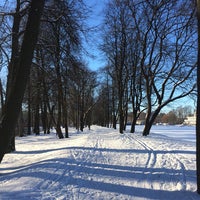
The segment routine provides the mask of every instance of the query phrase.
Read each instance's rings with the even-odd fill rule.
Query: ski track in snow
[[[17,139],[17,146],[18,150],[14,153],[6,155],[3,161],[0,165],[0,200],[25,200],[29,199],[38,200],[102,200],[130,200],[153,199],[160,199],[167,200],[171,199],[192,200],[200,199],[196,192],[195,156],[194,143],[190,142],[182,142],[161,136],[155,135],[147,137],[142,137],[140,133],[134,134],[127,133],[119,134],[116,130],[93,126],[91,131],[86,131],[82,134],[73,133],[69,139],[59,140],[55,138],[55,135],[37,137],[33,136]]]

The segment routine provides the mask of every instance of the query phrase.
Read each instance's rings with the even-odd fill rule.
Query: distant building
[[[189,116],[185,119],[183,123],[187,125],[196,125],[196,114],[195,112],[193,116]]]
[[[146,113],[142,112],[137,120],[136,124],[139,125],[144,125],[145,121],[145,117]],[[130,112],[129,114],[128,112],[127,124],[130,125],[131,125],[132,121],[133,121],[132,112]]]

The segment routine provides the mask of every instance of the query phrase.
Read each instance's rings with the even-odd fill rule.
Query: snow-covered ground
[[[195,127],[161,126],[154,126],[151,134],[147,137],[142,137],[141,133],[142,127],[138,125],[136,134],[125,133],[120,135],[116,130],[96,126],[92,126],[90,131],[86,130],[82,133],[78,133],[74,130],[70,128],[70,138],[61,140],[57,139],[55,134],[35,136],[30,136],[16,139],[16,143],[17,151],[6,155],[0,165],[0,200],[88,200],[137,200],[141,199],[192,200],[200,199],[196,192],[195,151]]]

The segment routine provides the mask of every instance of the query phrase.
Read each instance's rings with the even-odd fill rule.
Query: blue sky
[[[84,58],[86,61],[90,69],[95,70],[99,69],[100,67],[104,67],[105,65],[106,64],[104,58],[103,60],[102,52],[97,48],[99,48],[100,40],[100,35],[99,30],[101,25],[103,21],[103,10],[105,7],[105,5],[108,0],[85,0],[86,5],[90,8],[91,12],[89,18],[88,17],[87,23],[89,27],[93,27],[94,29],[90,34],[88,43],[85,45],[86,49],[91,56],[85,56]]]

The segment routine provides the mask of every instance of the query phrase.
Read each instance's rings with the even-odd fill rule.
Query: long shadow
[[[133,153],[146,154],[147,152],[146,150],[140,149],[119,149],[103,148],[85,147],[63,147],[65,148],[48,149],[44,150],[28,151],[16,151],[12,153],[15,154],[40,154],[54,151],[65,150],[86,150],[90,151],[92,150],[104,152],[128,153]],[[167,154],[172,153],[177,154],[175,153],[182,154],[191,154],[195,155],[196,153],[195,151],[181,150],[155,150],[154,152],[157,154]]]
[[[190,191],[172,191],[158,190],[143,188],[141,188],[130,186],[121,185],[117,184],[109,183],[87,180],[77,179],[77,178],[73,180],[72,183],[81,183],[80,187],[81,186],[83,186],[87,188],[98,190],[100,190],[104,192],[108,192],[111,193],[111,192],[120,194],[127,195],[134,197],[144,198],[157,200],[171,200],[169,199],[177,200],[181,199],[182,200],[188,200],[188,198],[192,196],[196,196],[197,198],[197,195]],[[184,196],[183,194],[184,192]]]
[[[30,151],[17,151],[12,154],[31,154],[29,155],[36,154],[40,154],[52,152],[62,150],[71,150],[76,152],[76,151],[80,150],[82,152],[86,152],[83,154],[91,154],[91,151],[103,153],[106,152],[116,153],[116,157],[118,153],[123,153],[142,154],[147,154],[147,150],[143,149],[144,150],[132,149],[113,149],[99,148],[81,147],[68,147],[64,148],[60,148],[44,150]],[[69,163],[73,163],[77,165],[83,164],[86,166],[91,167],[95,167],[113,169],[120,170],[139,171],[144,171],[144,168],[127,166],[120,166],[109,164],[94,163],[90,163],[82,161],[74,160],[73,161],[67,158],[63,161]],[[178,154],[192,154],[196,155],[194,151],[174,150],[166,151],[168,150],[164,150],[160,151],[154,151],[155,154],[171,154],[169,153]],[[145,172],[165,172],[170,173],[172,169],[162,168],[145,168]],[[33,164],[16,167],[4,168],[2,168],[0,164],[0,172],[3,170],[15,170],[32,166],[32,165],[36,165],[39,163],[33,163]],[[195,171],[193,170],[187,170],[187,172],[191,173]],[[180,171],[181,170],[175,170],[174,168],[174,173],[176,173]],[[45,161],[49,163],[50,160]]]
[[[139,181],[150,182],[158,182],[163,181],[167,183],[172,181],[181,179],[180,174],[182,174],[182,169],[153,168],[138,167],[107,164],[92,162],[88,162],[81,160],[70,158],[59,158],[58,154],[58,158],[45,160],[23,166],[7,168],[5,170],[13,170],[13,172],[7,173],[1,173],[6,168],[0,168],[0,182],[6,180],[10,180],[25,177],[39,178],[44,181],[48,180],[57,182],[61,186],[66,184],[66,180],[68,185],[74,185],[102,191],[107,192],[112,192],[135,197],[159,199],[179,199],[183,197],[182,192],[187,196],[195,195],[190,191],[174,191],[156,190],[143,188],[139,188],[130,186],[104,182],[95,181],[92,179],[78,178],[74,176],[77,174],[85,174],[86,177],[101,177],[101,179],[109,177],[109,178],[126,180],[127,179],[131,182]],[[117,158],[117,153],[148,154],[148,150],[128,149],[111,149],[101,148],[79,147],[68,147],[64,148],[60,148],[44,150],[30,151],[17,151],[13,154],[40,154],[62,150],[71,150],[76,152],[80,150],[83,154],[92,154],[91,152],[109,153],[114,153]],[[195,151],[181,150],[172,150],[168,151],[163,150],[161,151],[154,151],[155,154],[191,154],[195,155]],[[186,170],[185,173],[190,174],[195,177],[195,170]],[[54,173],[56,168],[64,173],[62,175]]]
[[[15,167],[8,169],[14,172],[4,173],[0,173],[0,181],[8,178],[11,179],[26,176],[33,177],[35,176],[39,178],[41,174],[40,171],[45,171],[42,169],[55,169],[71,171],[75,171],[79,173],[84,173],[90,176],[112,177],[129,179],[133,181],[160,181],[162,177],[167,177],[164,182],[169,182],[172,180],[176,179],[176,180],[180,179],[180,175],[183,171],[180,169],[154,168],[135,167],[116,165],[85,162],[80,162],[73,159],[64,158],[60,158],[56,159],[52,159],[43,161],[19,167]],[[186,173],[195,175],[195,170],[187,170]],[[31,173],[32,169],[37,171],[37,174]]]
[[[132,171],[127,171],[127,168],[122,166],[105,164],[89,163],[83,163],[77,162],[72,159],[67,159],[62,158],[58,159],[52,159],[43,161],[26,166],[26,168],[17,171],[13,173],[7,173],[0,177],[0,181],[8,179],[10,180],[25,177],[39,178],[42,182],[49,181],[58,183],[60,186],[67,185],[72,185],[85,188],[97,190],[104,192],[111,192],[134,197],[146,198],[159,199],[183,199],[183,195],[188,199],[191,195],[195,196],[194,192],[188,191],[174,191],[156,190],[144,188],[140,188],[128,185],[114,183],[114,178],[118,179],[121,178],[127,178],[129,181],[129,183],[137,181],[145,181],[147,182],[160,181],[161,177],[156,174],[151,174],[151,176],[144,176],[143,168],[133,167],[128,169]],[[162,180],[166,182],[176,179],[179,179],[179,177],[176,173],[180,170],[171,170],[167,172],[166,169],[155,169],[155,172],[160,172],[164,173],[164,177],[168,177],[166,181],[166,179]],[[104,182],[107,180],[99,182],[100,181],[94,181],[95,177],[97,178],[101,177],[101,180],[104,176],[105,178],[112,177],[113,181],[112,183]],[[62,171],[62,174],[53,173],[57,169]],[[82,178],[77,178],[77,173],[80,177],[80,174],[84,174],[84,177]],[[49,170],[44,171],[44,169],[53,169]],[[6,195],[11,196],[10,192]]]
[[[126,195],[128,200],[129,198],[133,199],[138,198],[142,199],[163,200],[180,200],[178,199],[185,200],[191,199],[195,200],[199,199],[199,197],[196,193],[189,191],[174,191],[156,190],[144,188],[140,188],[132,186],[128,186],[124,185],[110,183],[100,182],[92,180],[87,180],[79,178],[71,178],[69,182],[68,181],[68,185],[73,185],[76,187],[83,187],[89,189],[95,190],[94,193],[96,193],[96,191],[100,191],[104,193],[102,196],[105,198],[105,191],[108,195],[108,197],[115,197],[115,194],[122,195]],[[38,199],[44,195],[39,193],[38,190],[33,193],[33,191],[28,189],[23,191],[24,192],[19,195],[22,197],[26,196],[32,199],[34,199],[34,197],[38,197],[35,199]],[[16,196],[16,192],[10,191],[11,192],[2,194],[5,199],[8,197],[12,198]],[[86,199],[90,198],[91,192],[82,196]],[[70,191],[65,191],[67,197],[68,196],[69,196]],[[60,197],[57,194],[57,198],[53,197],[52,196],[52,199],[56,199]],[[61,190],[62,198],[63,200],[63,194]],[[94,197],[91,199],[95,199]],[[62,189],[62,184],[61,187]],[[22,194],[24,193],[25,195]]]

